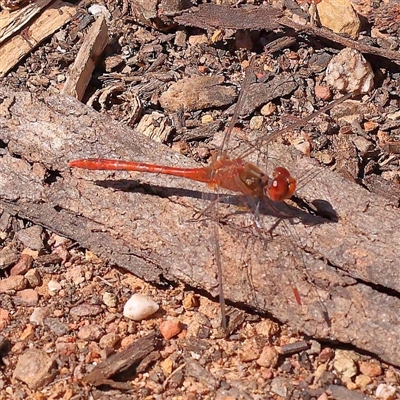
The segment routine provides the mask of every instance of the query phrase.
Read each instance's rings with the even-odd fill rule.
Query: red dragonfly
[[[220,156],[213,159],[209,166],[194,168],[182,168],[139,162],[99,158],[79,159],[68,162],[70,167],[94,170],[113,170],[142,172],[171,175],[185,178],[206,183],[214,189],[222,188],[261,199],[267,195],[274,203],[291,198],[296,188],[296,181],[285,167],[276,167],[271,178],[252,163],[244,161],[243,157],[231,159],[220,149]],[[326,111],[352,95],[346,95],[307,117],[288,126],[284,129],[257,139],[255,143],[257,147],[262,143],[271,141],[288,129],[298,128],[305,125],[309,120]],[[235,109],[222,145],[222,149],[226,146],[234,126],[237,121],[245,98],[244,94],[251,78],[251,74],[247,72]],[[224,297],[222,287],[222,268],[220,264],[219,249],[216,248],[216,257],[218,270],[219,292],[223,325],[225,325]],[[300,295],[295,287],[293,290],[297,303],[301,305]],[[243,154],[248,156],[249,152]]]

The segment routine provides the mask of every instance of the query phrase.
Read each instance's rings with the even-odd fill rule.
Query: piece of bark
[[[151,333],[137,340],[119,352],[112,355],[104,361],[97,365],[93,370],[83,377],[82,381],[87,384],[98,386],[106,384],[115,387],[114,383],[110,378],[118,373],[126,371],[129,368],[137,364],[160,346],[161,341],[155,333]]]
[[[151,162],[179,166],[193,166],[193,162],[156,144],[98,113],[70,97],[53,97],[37,100],[29,93],[16,93],[0,87],[0,138],[6,153],[0,160],[0,206],[13,215],[19,215],[80,243],[111,263],[116,264],[147,280],[158,282],[163,276],[171,280],[181,280],[193,286],[202,288],[216,295],[218,291],[213,241],[213,222],[203,218],[196,222],[191,221],[196,211],[203,211],[213,197],[209,189],[203,184],[167,176],[120,172],[70,170],[67,166],[68,160],[86,157],[102,157]],[[299,185],[299,196],[325,213],[339,216],[337,223],[276,203],[274,208],[294,217],[295,228],[270,215],[270,208],[261,207],[259,221],[262,231],[254,229],[251,214],[226,203],[225,195],[221,197],[217,212],[224,223],[218,225],[226,299],[269,313],[291,326],[317,338],[348,343],[375,354],[387,362],[400,365],[400,320],[399,313],[400,271],[396,264],[400,256],[400,238],[397,234],[400,210],[385,207],[385,201],[306,158],[300,159],[284,146],[269,146],[270,166],[279,159],[279,164],[290,168],[294,176],[315,176],[304,185]],[[297,304],[292,291],[292,283],[297,287],[303,304]],[[230,200],[237,203],[240,196],[231,195]],[[152,183],[138,186],[137,181]],[[44,168],[34,168],[37,162]]]
[[[377,47],[362,43],[340,35],[326,28],[307,25],[302,25],[298,24],[285,16],[278,20],[281,25],[294,29],[297,33],[304,32],[323,38],[346,47],[356,49],[362,53],[376,55],[387,59],[394,62],[399,65],[400,63],[400,52],[392,50]]]
[[[207,30],[215,28],[222,29],[242,29],[259,30],[264,29],[268,31],[275,29],[279,27],[278,18],[282,16],[282,12],[268,5],[253,7],[249,6],[238,8],[234,8],[226,6],[213,4],[202,4],[197,7],[193,8],[179,16],[174,17],[176,22],[186,26],[193,26]]]
[[[271,31],[281,26],[293,29],[297,34],[304,32],[319,37],[323,38],[346,47],[355,49],[363,53],[377,55],[400,64],[400,52],[372,46],[341,36],[326,28],[321,28],[311,25],[300,25],[270,6],[249,6],[234,9],[226,6],[210,4],[204,4],[196,8],[191,9],[179,16],[175,17],[175,21],[185,26],[195,26],[206,30],[219,29],[238,29],[261,30]]]
[[[69,3],[57,0],[36,19],[29,27],[25,29],[19,34],[11,38],[0,47],[0,77],[2,77],[20,61],[24,57],[38,47],[41,42],[53,34],[57,30],[72,19],[76,13],[76,8]]]
[[[262,83],[254,83],[250,85],[240,114],[244,116],[249,115],[252,113],[258,108],[277,98],[283,97],[293,92],[298,87],[298,83],[294,78],[292,74],[286,73],[280,73],[268,82]]]
[[[192,6],[191,0],[133,0],[130,4],[130,9],[135,20],[145,25],[152,27],[156,27],[161,30],[169,30],[175,23],[171,17],[174,16],[183,10]]]
[[[23,28],[34,17],[53,0],[37,0],[33,2],[30,2],[24,7],[12,12],[4,11],[0,12],[0,44],[4,42],[7,39],[13,34]]]
[[[70,95],[80,100],[82,100],[96,64],[99,57],[102,53],[106,46],[108,41],[108,28],[104,16],[100,16],[89,30],[73,64],[68,70],[66,82],[62,90],[62,94]]]

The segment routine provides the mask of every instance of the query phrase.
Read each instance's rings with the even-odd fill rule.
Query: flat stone
[[[83,304],[82,304],[75,307],[71,308],[70,313],[70,315],[76,318],[76,317],[80,317],[95,316],[101,313],[103,310],[99,305]]]
[[[20,356],[13,374],[14,379],[18,379],[26,383],[33,391],[51,382],[54,378],[56,373],[54,360],[49,357],[44,351],[37,349],[28,349]]]
[[[96,341],[100,339],[104,333],[103,329],[98,325],[96,324],[92,324],[90,325],[86,325],[81,327],[78,332],[77,334],[78,338],[83,340],[90,341]]]
[[[19,256],[18,252],[11,247],[7,246],[0,250],[0,269],[5,269],[7,268],[18,261],[19,257]]]
[[[44,248],[44,244],[42,238],[43,229],[40,225],[35,225],[28,228],[19,231],[15,233],[15,237],[20,241],[27,247],[34,250],[40,250]]]
[[[21,256],[17,263],[12,267],[10,271],[10,275],[23,275],[27,273],[29,271],[33,264],[33,257],[27,254],[21,254]]]
[[[233,103],[236,93],[234,89],[220,84],[224,81],[224,77],[214,76],[195,76],[183,79],[170,86],[168,90],[161,95],[160,99],[160,103],[163,108],[170,112],[175,112],[183,108],[186,111],[193,111],[213,107],[219,107]]]
[[[14,302],[19,305],[26,306],[35,306],[37,305],[39,300],[39,296],[35,289],[25,289],[16,293],[15,297],[14,298]]]
[[[0,281],[0,293],[3,293],[8,291],[15,290],[16,291],[25,289],[27,285],[27,281],[25,277],[20,275],[15,275],[17,276],[11,276],[7,278]]]

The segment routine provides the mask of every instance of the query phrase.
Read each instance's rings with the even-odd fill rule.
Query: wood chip
[[[160,346],[161,342],[155,333],[152,333],[137,340],[118,353],[114,354],[97,366],[83,378],[83,382],[94,386],[98,386],[104,384],[112,384],[109,378],[117,373],[125,370],[131,366],[138,363]]]
[[[47,9],[34,21],[30,27],[26,29],[18,35],[5,42],[0,49],[0,77],[4,76],[24,57],[38,47],[41,42],[53,34],[57,30],[72,19],[76,13],[75,7],[68,3],[58,0],[50,6],[52,7]]]
[[[67,94],[82,100],[88,84],[91,78],[97,59],[103,51],[108,41],[108,28],[104,16],[100,16],[88,32],[87,36],[78,54],[74,63],[70,68],[67,75],[67,79],[62,91],[63,94]]]
[[[8,12],[4,11],[0,13],[0,44],[6,41],[10,36],[24,27],[35,16],[53,0],[37,0],[37,1],[30,3],[26,6],[13,12]]]
[[[175,21],[185,25],[193,26],[209,30],[213,28],[228,29],[226,28],[237,29],[249,29],[254,30],[259,29],[272,30],[278,28],[277,19],[282,15],[280,11],[270,6],[245,7],[237,9],[225,6],[210,4],[203,4],[196,9],[192,9],[187,13],[175,17]]]

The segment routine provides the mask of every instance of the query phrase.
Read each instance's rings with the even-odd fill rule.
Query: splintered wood
[[[25,7],[12,12],[4,11],[0,13],[0,45],[4,42],[13,34],[17,32],[25,26],[27,25],[30,20],[44,9],[44,8],[54,0],[39,0],[29,4]]]
[[[130,368],[138,367],[139,363],[161,346],[162,340],[153,333],[152,333],[137,340],[121,351],[112,355],[108,358],[99,364],[83,378],[83,382],[95,386],[105,385],[106,384],[115,388],[130,389],[132,387],[128,384],[123,382],[116,382],[111,379],[113,375],[125,371]],[[155,357],[159,356],[158,351],[155,356]],[[154,357],[151,359],[154,361]]]
[[[16,65],[19,61],[33,50],[38,47],[40,43],[50,36],[61,27],[72,19],[76,13],[76,8],[69,3],[57,0],[38,17],[32,24],[17,35],[4,42],[0,48],[0,77],[2,77]],[[4,11],[0,14],[1,22],[0,29],[3,29],[3,33],[9,36],[27,24],[30,19],[42,10],[46,5],[46,1],[35,3],[38,6],[28,5],[26,8],[12,12]]]
[[[63,94],[67,94],[82,100],[89,82],[97,60],[107,44],[108,40],[108,29],[104,17],[101,16],[93,25],[88,32],[74,63],[68,70],[67,79],[62,91]]]

